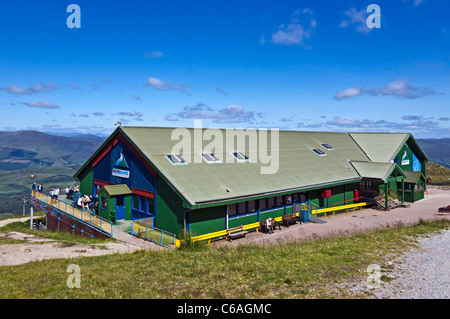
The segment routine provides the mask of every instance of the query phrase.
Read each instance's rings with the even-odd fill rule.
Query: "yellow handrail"
[[[366,206],[370,203],[364,202],[360,203],[353,204],[340,206],[328,208],[320,209],[313,213],[311,214],[315,215],[324,213],[326,216],[326,213],[331,212],[333,212],[333,216],[334,215],[336,211],[344,210],[348,211],[348,209],[355,208],[359,208],[357,207],[363,208],[361,207]]]

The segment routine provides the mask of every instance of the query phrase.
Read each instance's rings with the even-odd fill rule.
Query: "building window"
[[[292,203],[292,195],[285,195],[285,201],[286,205],[291,205]]]
[[[219,158],[213,154],[202,154],[202,157],[207,161],[205,162],[211,163],[215,163],[220,162]]]
[[[237,212],[236,209],[236,204],[230,204],[228,205],[227,206],[228,216],[231,217],[231,216],[235,216]]]
[[[333,150],[334,148],[328,144],[322,144],[320,145],[329,150]]]
[[[320,156],[326,156],[326,155],[322,150],[318,149],[313,149],[313,153],[314,152]]]
[[[257,211],[256,210],[256,201],[254,200],[250,201],[248,201],[247,204],[247,209],[249,213]]]
[[[242,202],[237,204],[237,214],[243,214],[247,213],[246,206],[246,202]]]
[[[147,205],[147,199],[148,201],[147,197],[143,196],[139,196],[140,198],[140,210],[146,212],[148,212]]]
[[[259,208],[262,212],[262,210],[266,210],[267,208],[267,200],[265,197],[264,199],[260,199],[259,202]]]
[[[267,200],[267,209],[270,209],[275,207],[275,197],[269,197]]]
[[[276,196],[275,199],[276,207],[279,207],[284,206],[283,201],[283,196]]]
[[[133,197],[133,209],[139,210],[139,195],[134,194]]]
[[[116,199],[116,206],[119,207],[123,207],[124,205],[124,197],[122,196],[118,196]]]
[[[240,160],[248,160],[248,156],[247,156],[242,152],[235,152],[231,154],[237,159]]]
[[[176,155],[172,154],[171,155],[167,155],[166,158],[173,164],[178,165],[183,164],[187,164],[185,159],[180,155]]]
[[[107,206],[107,201],[105,197],[101,197],[101,208],[105,210],[106,210]]]

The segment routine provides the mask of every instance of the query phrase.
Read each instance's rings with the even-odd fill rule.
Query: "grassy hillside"
[[[23,202],[19,199],[26,195],[28,198],[31,191],[31,182],[30,175],[35,174],[35,181],[42,184],[44,188],[44,193],[48,193],[52,187],[57,186],[64,188],[69,185],[73,185],[74,181],[72,176],[79,167],[77,164],[76,166],[56,167],[48,167],[40,168],[30,167],[18,170],[0,170],[0,219],[12,216],[13,215],[21,215],[23,210],[22,206]]]
[[[28,167],[44,167],[74,165],[81,165],[85,161],[96,151],[103,141],[103,139],[85,138],[74,138],[51,135],[35,131],[18,131],[12,132],[0,131],[0,170],[9,170],[20,169]]]
[[[441,165],[431,162],[430,161],[427,165],[427,177],[431,177],[432,181],[432,184],[443,185],[450,185],[450,168],[445,167]]]

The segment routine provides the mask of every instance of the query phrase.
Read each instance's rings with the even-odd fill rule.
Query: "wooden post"
[[[404,204],[404,194],[405,196],[404,187],[404,179],[402,179],[402,199],[401,203]]]
[[[386,182],[385,185],[385,211],[387,211],[389,207],[388,194],[388,188],[389,190],[388,182]]]
[[[30,205],[30,230],[32,230],[33,226],[33,216],[34,210],[33,205]]]

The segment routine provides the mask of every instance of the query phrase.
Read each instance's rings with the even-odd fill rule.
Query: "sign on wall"
[[[406,151],[405,149],[403,156],[402,155],[402,160],[401,164],[404,165],[409,165],[410,161]]]
[[[124,178],[129,178],[130,176],[130,171],[127,163],[122,153],[120,153],[120,155],[119,159],[115,162],[115,166],[112,170],[112,175],[117,177]]]

